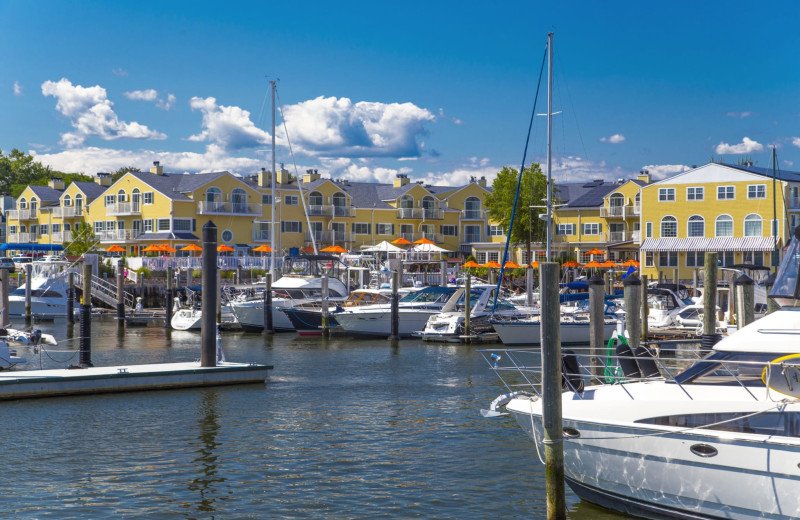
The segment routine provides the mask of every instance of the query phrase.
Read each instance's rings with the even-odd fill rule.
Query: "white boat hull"
[[[181,309],[173,314],[170,324],[173,330],[200,330],[202,321],[202,311],[193,309]]]
[[[391,332],[391,311],[387,305],[383,308],[374,311],[353,313],[347,312],[336,313],[335,317],[340,326],[348,333],[357,336],[369,336],[388,337]],[[439,313],[438,309],[425,310],[421,309],[406,310],[401,308],[399,312],[398,325],[398,336],[403,337],[411,337],[416,333],[423,330],[430,316]]]
[[[38,317],[45,317],[50,318],[67,316],[67,306],[65,301],[60,301],[57,299],[49,299],[53,301],[40,300],[32,297],[31,304],[31,315]],[[25,308],[25,304],[24,300],[20,301],[9,300],[9,314],[13,317],[20,317],[26,315]],[[74,310],[79,306],[75,305]]]
[[[541,322],[537,319],[526,320],[493,321],[492,324],[502,343],[508,346],[519,345],[540,345]],[[574,321],[562,321],[560,327],[561,345],[578,344],[588,344],[590,339],[590,325],[588,320]],[[616,332],[617,322],[608,320],[604,322],[603,333],[604,341],[609,338]]]
[[[263,301],[248,301],[229,304],[236,319],[245,331],[256,332],[263,331],[264,327],[264,312]],[[294,326],[284,311],[284,309],[288,309],[295,305],[295,301],[279,298],[274,298],[272,302],[273,312],[273,328],[278,332],[295,331]]]
[[[673,428],[656,437],[660,427],[574,419],[565,402],[564,428],[578,432],[581,436],[569,438],[564,442],[564,468],[566,481],[580,497],[619,511],[653,518],[732,519],[742,520],[795,518],[800,514],[800,496],[797,492],[800,480],[797,467],[800,439],[784,437],[774,441],[765,451],[763,436],[740,434]],[[523,429],[540,443],[543,437],[540,403],[530,403],[530,412],[525,413],[523,404],[508,408]],[[717,452],[712,456],[697,455],[691,450],[698,446],[708,446]],[[773,403],[762,403],[762,409],[771,408]],[[587,406],[604,404],[588,401]]]

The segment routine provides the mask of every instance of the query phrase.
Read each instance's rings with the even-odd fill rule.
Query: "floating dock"
[[[214,367],[200,367],[200,361],[191,362],[61,369],[0,372],[0,400],[62,396],[70,395],[157,390],[253,383],[264,383],[272,366],[267,365],[223,362]]]

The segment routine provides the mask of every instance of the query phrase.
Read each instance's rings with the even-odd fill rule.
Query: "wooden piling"
[[[202,276],[201,299],[202,303],[201,310],[201,367],[216,367],[216,325],[215,312],[217,303],[219,299],[219,289],[218,285],[219,273],[217,265],[217,228],[210,219],[202,228]]]
[[[629,309],[632,311],[625,313],[625,326],[628,333],[628,339],[630,350],[634,353],[641,344],[642,330],[641,320],[636,310],[642,308],[641,300],[642,296],[641,288],[642,284],[641,280],[636,276],[632,274],[627,277],[623,282],[624,301],[625,309]]]
[[[68,286],[66,298],[66,318],[68,324],[74,324],[75,320],[74,313],[75,287],[74,286],[74,273],[71,269],[68,273]]]
[[[0,327],[6,327],[10,324],[9,315],[9,283],[10,275],[9,270],[3,268],[0,272],[0,307]]]
[[[466,343],[470,343],[471,329],[471,275],[467,274],[465,281],[465,291],[464,296],[465,300],[464,311],[464,334]]]
[[[740,329],[754,321],[754,282],[752,278],[744,274],[736,278],[734,284],[736,295],[737,321],[737,328]]]
[[[531,307],[534,305],[533,299],[533,269],[529,263],[526,269],[526,306]]]
[[[769,297],[769,293],[770,294],[775,281],[776,273],[774,272],[768,276],[764,282],[765,289],[768,296],[767,299],[767,314],[770,314],[776,310],[780,308],[773,298]]]
[[[561,520],[566,518],[566,503],[565,499],[562,413],[561,401],[562,397],[560,318],[559,285],[559,264],[552,262],[541,262],[540,266],[541,330],[540,337],[542,353],[542,412],[545,462],[546,506],[548,520]]]
[[[222,285],[221,272],[217,267],[216,272],[216,282],[215,303],[215,307],[216,323],[221,323],[221,289]]]
[[[329,280],[327,276],[323,276],[321,280],[321,319],[322,333],[323,337],[327,337],[329,333],[328,324],[328,307],[329,285]]]
[[[390,333],[389,340],[399,340],[399,303],[398,292],[400,276],[398,271],[392,271],[392,289],[390,318],[391,322],[390,327]]]
[[[716,327],[717,313],[716,309],[717,283],[717,270],[718,252],[706,252],[704,262],[704,281],[703,302],[704,306],[703,325],[702,350],[710,350],[718,342],[720,338],[716,331]]]
[[[32,265],[29,263],[25,265],[25,316],[26,324],[30,324],[32,317],[31,289]]]
[[[601,363],[601,357],[604,351],[604,306],[605,302],[604,289],[604,280],[598,276],[594,275],[588,279],[589,304],[590,318],[590,345],[592,374],[598,377],[604,375],[604,368]]]
[[[648,283],[648,276],[644,275],[641,278],[641,341],[644,342],[648,341],[649,335],[649,326],[648,324],[649,308],[647,291]]]
[[[92,367],[91,356],[91,313],[92,309],[91,300],[92,276],[92,266],[84,261],[83,267],[82,280],[82,289],[83,295],[80,310],[80,322],[79,361],[79,366],[83,368]]]
[[[167,267],[166,274],[166,293],[165,298],[166,302],[165,309],[165,328],[171,329],[171,323],[173,312],[173,301],[174,297],[173,284],[173,267]]]
[[[447,269],[447,264],[446,260],[440,260],[440,287],[446,287],[448,282]]]
[[[264,313],[264,333],[268,335],[273,335],[275,332],[273,324],[272,294],[272,273],[268,272],[265,275]]]
[[[117,262],[116,283],[116,297],[117,301],[116,308],[116,316],[120,325],[124,325],[125,321],[124,292],[124,277],[122,261],[121,259]]]

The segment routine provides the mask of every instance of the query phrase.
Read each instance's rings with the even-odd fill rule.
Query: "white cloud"
[[[190,107],[194,110],[199,110],[203,115],[202,121],[203,131],[186,139],[190,141],[201,142],[210,142],[209,146],[214,145],[227,152],[264,145],[270,141],[269,133],[258,128],[250,119],[250,112],[235,106],[218,106],[214,97],[205,98],[193,97],[190,101]]]
[[[599,140],[602,142],[607,142],[613,144],[617,144],[625,142],[626,140],[625,136],[620,134],[615,134],[609,137],[603,137]]]
[[[436,120],[432,113],[411,103],[396,103],[360,102],[353,104],[349,98],[321,97],[285,107],[283,113],[292,143],[301,151],[319,157],[341,156],[348,157],[418,157],[422,155],[423,145],[418,139],[426,133],[423,122]]]
[[[749,137],[744,137],[741,144],[729,145],[728,143],[720,142],[720,144],[716,146],[715,153],[720,154],[743,154],[762,151],[764,147],[759,143],[748,138]]]
[[[800,137],[792,137],[792,144],[797,147],[800,148]]]
[[[145,90],[138,90],[122,93],[125,97],[131,100],[136,100],[154,102],[156,107],[166,110],[170,110],[174,105],[176,101],[176,97],[172,94],[167,94],[166,99],[159,96],[157,91],[153,89],[147,89]]]
[[[729,117],[746,118],[754,115],[754,113],[748,111],[745,111],[741,112],[728,112],[726,115]]]
[[[122,77],[127,77],[129,73],[125,70],[121,68],[116,68],[111,71],[114,75]]]
[[[96,136],[106,140],[111,140],[123,138],[140,139],[166,139],[166,135],[150,129],[146,126],[136,122],[129,122],[120,121],[113,109],[113,103],[107,99],[107,94],[105,89],[99,86],[85,87],[74,85],[65,77],[57,82],[47,81],[42,84],[42,92],[44,96],[54,96],[57,100],[56,109],[69,119],[75,131],[61,134],[61,142],[68,147],[74,147],[82,145],[88,137]]]
[[[77,148],[49,154],[37,154],[35,150],[28,151],[38,161],[59,171],[70,172],[83,172],[90,175],[100,172],[111,172],[127,166],[132,166],[144,169],[155,160],[160,161],[167,173],[191,173],[227,170],[234,173],[246,174],[258,172],[264,161],[257,158],[231,157],[214,146],[209,146],[205,153],[183,152],[156,152],[148,150],[123,150],[95,147]]]
[[[647,165],[642,167],[642,170],[647,170],[652,176],[653,180],[660,180],[675,174],[689,170],[691,167],[686,165],[675,164],[671,165]]]
[[[15,96],[21,96],[23,92],[23,88],[22,87],[19,83],[18,81],[14,81],[13,86],[13,91]]]

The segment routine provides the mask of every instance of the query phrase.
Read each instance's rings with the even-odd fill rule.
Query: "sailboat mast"
[[[772,262],[771,262],[776,274],[779,263],[778,252],[778,237],[777,212],[776,208],[777,202],[776,179],[776,148],[773,146],[772,155],[772,166],[773,188],[773,222],[771,226],[771,230],[773,235],[774,246]]]
[[[551,157],[552,135],[552,78],[553,34],[551,31],[548,35],[548,98],[547,121],[547,194],[546,203],[547,207],[546,211],[547,219],[546,248],[546,261],[550,262],[552,259],[551,255],[553,223],[552,208],[552,161]]]
[[[277,252],[275,239],[276,235],[276,221],[275,208],[277,203],[275,187],[277,179],[276,164],[276,140],[275,136],[276,120],[276,105],[275,101],[276,81],[270,81],[271,89],[271,97],[272,109],[271,120],[272,168],[271,197],[272,201],[271,208],[271,252],[270,273],[274,281],[275,274],[275,263],[277,256]]]

